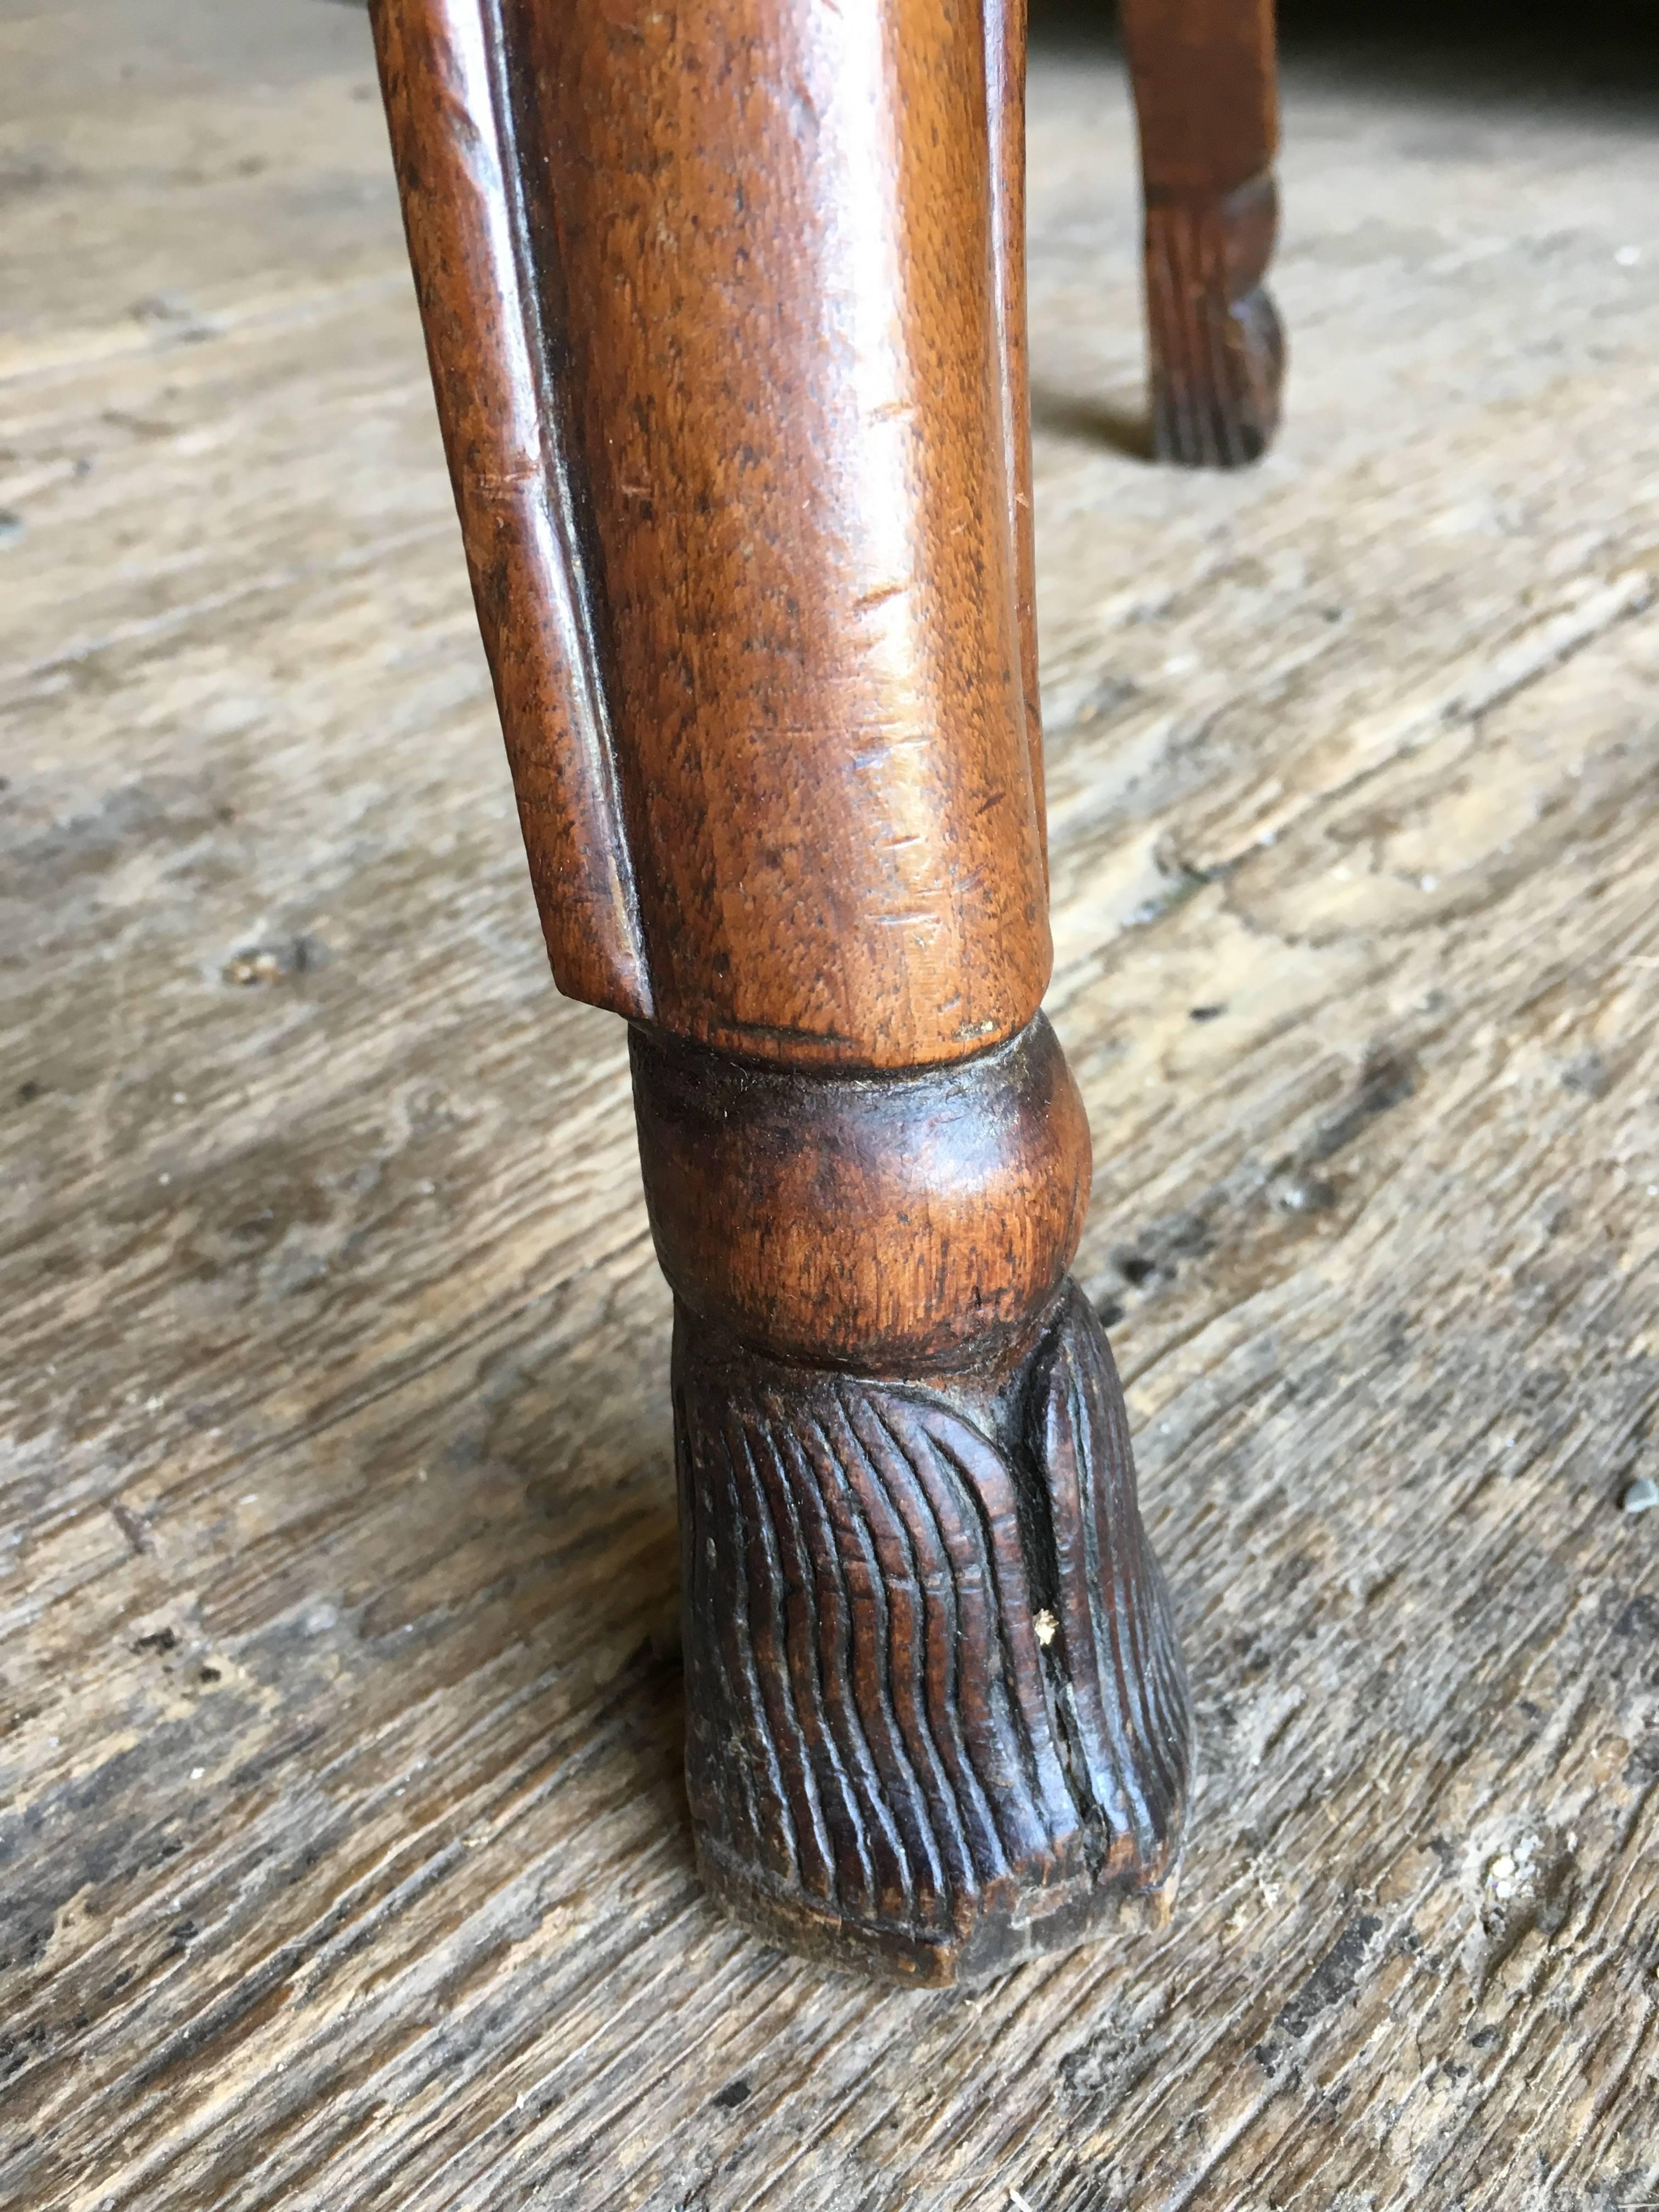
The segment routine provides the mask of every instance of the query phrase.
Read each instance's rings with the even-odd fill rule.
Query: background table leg
[[[1278,428],[1285,345],[1277,312],[1263,283],[1277,236],[1278,200],[1272,165],[1278,139],[1273,0],[1122,0],[1121,18],[1139,125],[1146,214],[1145,258],[1154,445],[1158,458],[1189,465],[1236,467],[1260,459]]]

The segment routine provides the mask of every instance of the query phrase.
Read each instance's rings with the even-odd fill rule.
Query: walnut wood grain
[[[702,1319],[769,1353],[898,1374],[970,1359],[985,1367],[1001,1360],[1058,1288],[1077,1248],[1087,1209],[1092,1159],[1086,1113],[1053,1030],[1040,1013],[1020,1036],[969,1060],[866,1080],[831,1079],[739,1061],[636,1029],[633,1042],[635,1093],[645,1188],[658,1253],[677,1297]]]
[[[1012,470],[1017,596],[1024,705],[1033,793],[1043,842],[1045,884],[1047,878],[1045,787],[1036,614],[1035,514],[1032,486],[1030,384],[1026,300],[1026,146],[1027,0],[986,0],[987,92],[991,177],[991,211],[996,313],[1001,356],[1004,441]]]
[[[614,840],[614,875],[635,887],[641,972],[618,953],[596,988],[586,902],[565,903],[561,877],[572,842],[524,799],[538,893],[559,975],[580,994],[750,1057],[880,1066],[948,1060],[1021,1029],[1036,1010],[1049,965],[1042,828],[1024,661],[1031,640],[1030,549],[1012,493],[1024,452],[1019,255],[1015,20],[915,0],[850,11],[734,0],[692,12],[534,6],[527,0],[385,0],[374,11],[410,235],[465,518],[491,501],[495,450],[466,459],[477,390],[538,397],[541,464],[522,436],[516,464],[557,482],[568,526],[534,542],[565,564],[548,601],[574,608],[586,655],[550,651],[546,616],[501,588],[474,552],[480,617],[498,672],[535,671],[530,692],[502,688],[521,796],[556,783],[571,746],[569,715],[541,711],[544,690],[580,691],[615,755],[620,797],[582,815],[583,833]],[[509,269],[530,307],[515,320],[495,305]],[[999,94],[994,196],[987,51]]]
[[[1178,1655],[1135,1510],[1120,1393],[1095,1322],[1064,1279],[1086,1211],[1091,1149],[1081,1099],[1038,1004],[1050,969],[1036,678],[1024,264],[1024,7],[873,0],[854,9],[736,0],[678,13],[517,0],[377,0],[374,16],[428,344],[556,975],[631,1017],[641,1159],[657,1251],[678,1300],[675,1400],[684,1522],[693,1815],[710,1885],[755,1926],[833,1961],[936,1983],[972,1978],[1108,1925],[1126,1891],[1172,1896],[1188,1753]],[[1064,1437],[1032,1395],[1059,1346],[1072,1382]],[[853,1500],[881,1539],[860,1563],[838,1513]],[[799,1453],[839,1421],[809,1501]]]
[[[1139,123],[1145,204],[1145,274],[1154,449],[1160,459],[1191,466],[1238,467],[1260,459],[1278,431],[1285,351],[1282,325],[1264,281],[1277,234],[1278,198],[1272,167],[1279,136],[1273,0],[1123,0],[1120,16]]]
[[[595,627],[599,611],[581,522],[586,500],[568,422],[570,393],[556,357],[550,269],[538,249],[494,0],[438,0],[438,5],[380,8],[374,15],[382,81],[431,370],[480,622],[492,669],[532,873],[556,979],[569,994],[637,1017],[651,1012],[652,1000],[618,776],[611,686]]]
[[[1051,707],[1056,1015],[1100,1154],[1077,1278],[1114,1322],[1145,1498],[1193,1663],[1200,1758],[1176,1919],[1020,1970],[961,2003],[827,1973],[749,1942],[700,1889],[684,1813],[667,1292],[647,1253],[621,1024],[555,995],[547,978],[422,357],[367,28],[356,8],[93,0],[33,15],[0,73],[11,190],[0,230],[14,541],[2,549],[3,1005],[4,1785],[0,1786],[0,2202],[152,2212],[992,2212],[1262,2206],[1548,2212],[1659,2197],[1655,1521],[1618,1508],[1656,1452],[1656,915],[1655,514],[1659,289],[1615,257],[1650,232],[1655,164],[1644,116],[1551,98],[1562,39],[1481,111],[1478,181],[1449,104],[1492,49],[1407,73],[1344,46],[1297,76],[1297,224],[1316,266],[1370,256],[1297,386],[1319,465],[1255,472],[1219,568],[1212,501],[1038,423],[1040,597]],[[1035,57],[1031,173],[1036,361],[1054,376],[1140,310],[1100,178],[1133,167],[1117,55],[1073,46]],[[1583,252],[1486,256],[1459,291],[1406,240],[1431,238],[1475,185],[1504,236],[1550,240],[1574,206]],[[1135,927],[1155,842],[1211,876]],[[237,985],[225,963],[305,936],[311,951]],[[198,319],[137,324],[125,310],[154,286]],[[1415,1067],[1412,1091],[1364,1074],[1376,1045]]]

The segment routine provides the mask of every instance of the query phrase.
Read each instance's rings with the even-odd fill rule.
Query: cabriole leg
[[[434,383],[543,922],[561,986],[629,1018],[642,1166],[657,1249],[678,1302],[672,1377],[684,1535],[689,1782],[701,1863],[712,1889],[752,1926],[831,1963],[933,1984],[974,1977],[1094,1933],[1133,1895],[1166,1907],[1174,1890],[1188,1765],[1187,1700],[1166,1599],[1139,1522],[1121,1396],[1098,1322],[1066,1275],[1086,1207],[1091,1155],[1082,1103],[1039,1004],[1050,967],[1030,592],[1020,237],[1023,19],[946,0],[718,0],[681,11],[535,0],[375,0],[376,39]]]

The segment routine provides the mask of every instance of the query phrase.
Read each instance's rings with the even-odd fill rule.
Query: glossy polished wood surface
[[[1096,1316],[1066,1277],[1086,1212],[1091,1153],[1080,1096],[1039,1003],[1050,969],[1036,692],[1024,268],[1023,8],[945,0],[725,0],[694,14],[533,0],[377,0],[376,23],[412,257],[544,927],[561,982],[630,1014],[641,1157],[657,1252],[678,1300],[674,1362],[691,1803],[705,1880],[752,1927],[833,1963],[933,1985],[974,1978],[1101,1932],[1133,1896],[1167,1911],[1178,1869],[1189,1756],[1187,1695],[1168,1604],[1141,1529],[1121,1389]]]
[[[1026,131],[1025,127],[1028,0],[985,0],[988,98],[994,282],[1001,356],[1005,443],[1012,474],[1018,608],[1024,703],[1034,797],[1047,876],[1045,787],[1036,610],[1035,517],[1032,489],[1030,386],[1026,294]]]
[[[1091,1161],[1087,1116],[1054,1031],[1042,1015],[1009,1043],[943,1069],[860,1079],[760,1067],[635,1031],[634,1067],[642,1170],[659,1256],[677,1295],[691,1312],[770,1354],[909,1375],[969,1359],[995,1367],[1058,1288],[1077,1247],[1087,1209]]]
[[[643,975],[619,921],[599,931],[595,898],[544,905],[561,981],[683,1035],[760,1058],[885,1067],[951,1059],[1014,1033],[1035,1013],[1049,969],[1042,834],[1024,661],[1031,645],[1030,557],[1011,482],[1024,465],[1023,356],[1004,352],[1018,257],[1018,20],[918,0],[825,7],[730,0],[694,12],[436,0],[376,10],[395,141],[429,331],[478,331],[483,391],[511,395],[515,425],[532,405],[541,464],[557,482],[559,531],[525,511],[548,607],[574,611],[557,634],[473,551],[482,623],[492,639],[538,887],[574,872],[636,889]],[[469,542],[495,510],[497,453],[471,435],[478,399],[443,395],[453,451],[470,438]],[[509,263],[546,368],[539,381],[519,373],[520,324],[494,305]],[[540,801],[580,761],[584,809],[570,825]],[[574,750],[568,717],[542,714],[544,690],[592,702]],[[445,198],[469,211],[498,172],[513,181],[465,233]],[[536,473],[528,430],[501,465],[515,486]],[[1000,123],[988,116],[988,51],[994,53]],[[994,134],[1001,191],[988,191]]]
[[[549,358],[539,271],[529,247],[523,179],[501,76],[502,56],[491,12],[465,0],[434,0],[427,6],[377,6],[373,15],[383,89],[428,356],[483,640],[490,661],[536,896],[556,981],[567,994],[637,1017],[651,1012],[651,998],[617,774],[610,693],[593,628],[595,610],[576,520],[580,494],[561,420],[561,397]]]

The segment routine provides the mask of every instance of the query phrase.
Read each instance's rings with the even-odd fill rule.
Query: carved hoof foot
[[[1279,426],[1285,347],[1279,314],[1262,283],[1276,240],[1278,208],[1275,179],[1267,171],[1219,200],[1157,199],[1146,212],[1146,264],[1151,348],[1154,450],[1158,459],[1188,466],[1238,467],[1258,460],[1270,445]]]
[[[754,1354],[681,1310],[675,1340],[675,1394],[685,1573],[689,1788],[704,1879],[736,1916],[771,1940],[839,1967],[928,1986],[970,1981],[1102,1934],[1133,1899],[1160,1919],[1172,1905],[1190,1764],[1186,1684],[1165,1589],[1140,1523],[1122,1396],[1106,1340],[1087,1301],[1068,1280],[1047,1310],[1033,1351],[992,1382],[939,1376],[926,1383],[872,1380]]]

